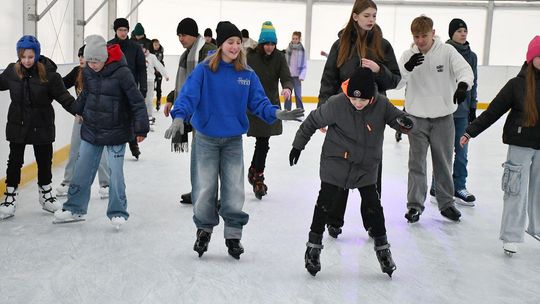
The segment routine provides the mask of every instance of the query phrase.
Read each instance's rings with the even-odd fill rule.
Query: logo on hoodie
[[[248,86],[250,85],[250,79],[245,79],[241,77],[240,76],[237,80],[238,84]]]
[[[437,72],[443,72],[444,70],[444,65],[438,65],[437,67],[436,65]]]

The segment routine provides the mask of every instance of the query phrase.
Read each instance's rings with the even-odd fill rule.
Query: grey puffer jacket
[[[347,189],[352,189],[374,184],[377,180],[378,165],[381,161],[385,126],[388,125],[395,129],[400,129],[396,119],[399,117],[406,116],[412,119],[409,115],[393,106],[384,95],[378,95],[374,103],[367,106],[361,110],[356,110],[344,92],[329,98],[325,104],[310,113],[298,130],[293,143],[293,147],[303,150],[313,134],[320,128],[328,126],[328,130],[323,144],[320,162],[320,175],[321,181]]]

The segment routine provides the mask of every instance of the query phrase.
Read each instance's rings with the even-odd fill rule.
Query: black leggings
[[[155,82],[156,100],[156,104],[157,104],[156,108],[159,108],[159,106],[161,103],[162,91],[161,87],[162,83],[162,76],[159,76],[155,78]]]
[[[251,167],[255,168],[256,172],[260,173],[264,172],[266,159],[269,149],[269,138],[271,137],[256,137],[255,149],[254,152],[251,164]]]
[[[24,163],[24,155],[26,144],[14,143],[10,142],[9,146],[10,148],[10,152],[8,158],[6,174],[7,175],[6,182],[8,187],[16,187],[20,184],[21,176],[21,169]],[[52,178],[51,168],[52,164],[53,148],[52,143],[49,144],[33,145],[34,153],[38,169],[38,185],[42,186],[51,184]]]

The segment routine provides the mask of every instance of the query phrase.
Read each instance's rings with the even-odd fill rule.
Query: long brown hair
[[[215,72],[218,70],[220,62],[221,62],[222,58],[223,51],[222,50],[222,46],[220,46],[214,54],[209,57],[209,66],[212,71]],[[239,53],[236,59],[233,61],[234,65],[236,71],[241,71],[247,69],[247,62],[246,55],[243,49],[241,48]]]
[[[83,71],[84,67],[80,66],[79,65],[79,70],[78,70],[75,82],[75,88],[76,94],[78,97],[82,91],[84,87],[83,84]]]
[[[343,30],[340,38],[340,42],[337,61],[337,68],[341,67],[351,56],[351,47],[353,42],[355,44],[359,58],[368,58],[374,60],[382,60],[385,58],[382,48],[382,32],[380,28],[376,23],[372,30],[373,37],[371,42],[368,46],[367,35],[367,31],[363,30],[353,18],[353,14],[359,14],[369,8],[373,8],[377,11],[377,5],[371,0],[356,0],[353,6],[349,21]],[[353,35],[356,35],[356,41],[351,42]]]
[[[19,60],[15,63],[14,69],[15,67],[15,72],[19,79],[21,80],[24,78],[24,74],[22,70],[22,64],[20,63],[20,59],[23,55],[23,54],[26,49],[19,49],[18,52],[18,56]],[[34,65],[36,65],[40,81],[43,83],[48,82],[46,72],[45,65],[38,61],[39,62],[34,62]],[[29,49],[32,50],[33,52],[33,49]]]
[[[524,112],[523,127],[533,127],[537,124],[538,120],[538,110],[536,106],[536,81],[535,77],[536,71],[531,60],[527,67],[525,79],[525,89]]]

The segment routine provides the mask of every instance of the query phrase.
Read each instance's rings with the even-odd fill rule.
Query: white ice
[[[37,198],[37,187],[34,182],[20,189],[16,216],[0,223],[0,303],[532,303],[540,303],[540,243],[527,235],[512,259],[504,255],[499,235],[503,193],[500,189],[501,165],[506,156],[506,146],[501,143],[503,118],[470,144],[468,189],[478,197],[476,207],[459,207],[463,215],[461,223],[454,223],[442,218],[435,205],[428,201],[420,222],[411,225],[404,220],[407,184],[408,139],[396,144],[393,130],[387,129],[384,150],[382,203],[384,207],[389,240],[397,269],[391,279],[380,270],[371,241],[363,229],[359,213],[359,195],[356,190],[350,195],[343,235],[336,239],[325,236],[321,260],[322,270],[314,278],[305,271],[303,257],[314,205],[320,185],[318,174],[320,151],[323,135],[318,131],[301,155],[298,166],[289,167],[288,154],[299,122],[284,122],[284,135],[271,138],[266,172],[268,194],[260,201],[255,198],[246,180],[245,185],[246,199],[244,209],[251,216],[242,240],[245,250],[239,261],[228,256],[223,237],[222,223],[215,230],[208,250],[201,259],[193,249],[196,228],[193,223],[191,206],[179,205],[180,194],[190,191],[188,154],[171,153],[169,142],[162,137],[171,120],[158,113],[155,129],[141,145],[142,155],[138,162],[127,151],[125,169],[130,219],[118,232],[105,215],[107,201],[99,199],[95,182],[86,222],[52,225],[52,215],[41,210]],[[254,144],[253,138],[244,138],[244,163],[249,168]],[[63,177],[63,167],[56,167],[53,172],[55,187]]]

